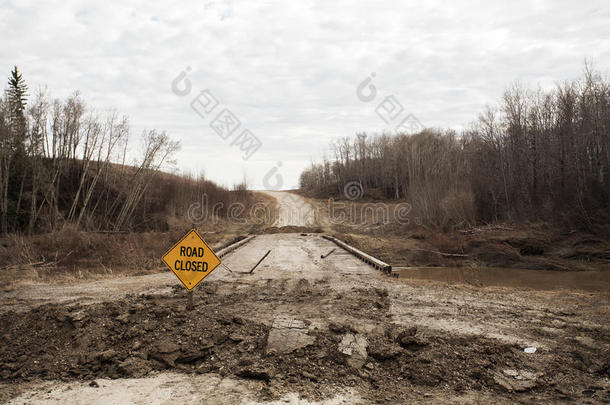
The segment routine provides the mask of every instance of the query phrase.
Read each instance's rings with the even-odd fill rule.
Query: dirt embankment
[[[610,387],[599,385],[610,371],[608,347],[596,343],[610,340],[607,330],[564,322],[572,313],[545,311],[539,312],[549,324],[563,322],[563,333],[556,345],[539,349],[535,354],[525,353],[521,345],[479,335],[440,332],[426,327],[406,326],[396,323],[392,292],[378,287],[354,286],[349,292],[337,291],[329,280],[262,280],[236,290],[223,281],[208,282],[197,291],[200,304],[191,312],[185,310],[181,287],[175,286],[178,294],[131,296],[116,301],[84,306],[45,305],[26,313],[6,313],[0,316],[2,326],[0,352],[1,400],[19,394],[19,383],[40,379],[91,381],[100,378],[142,377],[158,371],[175,371],[188,374],[212,373],[260,382],[257,400],[276,400],[289,392],[298,392],[301,398],[320,400],[335,395],[338,387],[353,387],[364,402],[442,401],[451,398],[492,398],[496,401],[545,401],[574,400],[601,403],[610,400]],[[275,323],[263,322],[255,315],[288,305],[294,310],[289,316],[304,317],[302,309],[314,306],[326,312],[325,322],[303,319],[301,331],[308,337],[287,350],[269,349]]]
[[[348,234],[336,233],[337,237],[342,237],[356,246],[396,266],[492,267],[537,270],[554,270],[565,271],[610,270],[610,241],[603,237],[579,233],[563,233],[555,229],[535,226],[516,228],[509,228],[501,226],[488,226],[447,233],[442,233],[418,228],[407,230],[402,234],[378,232],[372,233],[363,233],[353,229]]]

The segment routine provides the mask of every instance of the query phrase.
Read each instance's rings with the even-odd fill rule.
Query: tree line
[[[8,86],[0,100],[0,228],[3,234],[11,232],[49,232],[69,226],[98,231],[151,230],[167,230],[169,217],[185,215],[190,203],[201,201],[203,194],[213,203],[221,201],[227,205],[236,198],[234,193],[207,180],[203,177],[169,175],[160,170],[171,166],[174,156],[181,146],[164,132],[152,129],[142,133],[139,158],[132,162],[127,162],[130,146],[130,130],[128,117],[119,115],[115,110],[101,115],[88,108],[77,91],[65,100],[52,99],[46,90],[40,90],[30,99],[27,85],[16,66],[10,73]],[[223,214],[222,208],[215,214]],[[243,185],[238,191],[243,194]]]
[[[430,129],[411,135],[404,134],[369,136],[361,134],[334,142],[331,146],[332,158],[312,165],[301,174],[300,185],[303,191],[315,194],[341,194],[346,183],[358,180],[368,196],[408,201],[415,212],[428,225],[443,228],[501,221],[543,220],[592,228],[610,222],[610,82],[587,64],[582,78],[558,84],[551,91],[529,90],[518,84],[508,87],[498,105],[487,107],[468,129],[459,134],[451,130]]]

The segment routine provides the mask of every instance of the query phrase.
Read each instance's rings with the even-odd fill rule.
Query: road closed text
[[[208,272],[208,262],[201,260],[204,256],[204,249],[201,247],[196,247],[180,246],[180,259],[175,260],[174,267],[175,271],[191,271]]]

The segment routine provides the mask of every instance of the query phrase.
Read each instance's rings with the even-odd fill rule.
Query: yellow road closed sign
[[[163,262],[169,267],[188,290],[192,290],[196,286],[216,268],[222,262],[211,249],[210,249],[195,229],[190,231],[162,257]]]

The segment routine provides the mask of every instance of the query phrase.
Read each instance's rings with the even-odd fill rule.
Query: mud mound
[[[198,290],[196,310],[186,312],[183,292],[177,288],[175,296],[130,296],[123,300],[86,306],[45,305],[26,313],[7,313],[0,316],[0,379],[5,382],[19,382],[33,379],[90,380],[101,377],[118,378],[144,376],[154,371],[167,370],[188,373],[214,373],[262,381],[266,388],[260,393],[261,399],[279,399],[283,393],[298,391],[304,398],[319,399],[331,394],[332,386],[356,387],[367,400],[401,402],[408,398],[423,398],[424,392],[448,390],[452,392],[483,391],[502,397],[515,399],[516,392],[526,397],[563,398],[556,386],[584,386],[595,377],[608,373],[608,362],[587,351],[551,354],[536,357],[523,353],[522,348],[485,338],[449,335],[395,325],[389,314],[390,301],[386,290],[371,288],[353,288],[347,293],[330,290],[326,282],[294,281],[294,285],[266,280],[262,283],[241,288],[221,282],[210,282]],[[322,318],[312,321],[304,318],[305,310],[278,314],[277,309],[288,303],[315,308]],[[280,351],[270,343],[271,336],[284,343]],[[256,318],[259,313],[270,314],[270,318]],[[334,320],[321,324],[320,319]],[[599,398],[598,388],[592,392]]]
[[[283,226],[279,227],[269,227],[264,229],[259,232],[265,234],[288,233],[320,233],[324,232],[322,228],[318,227],[298,226]]]

